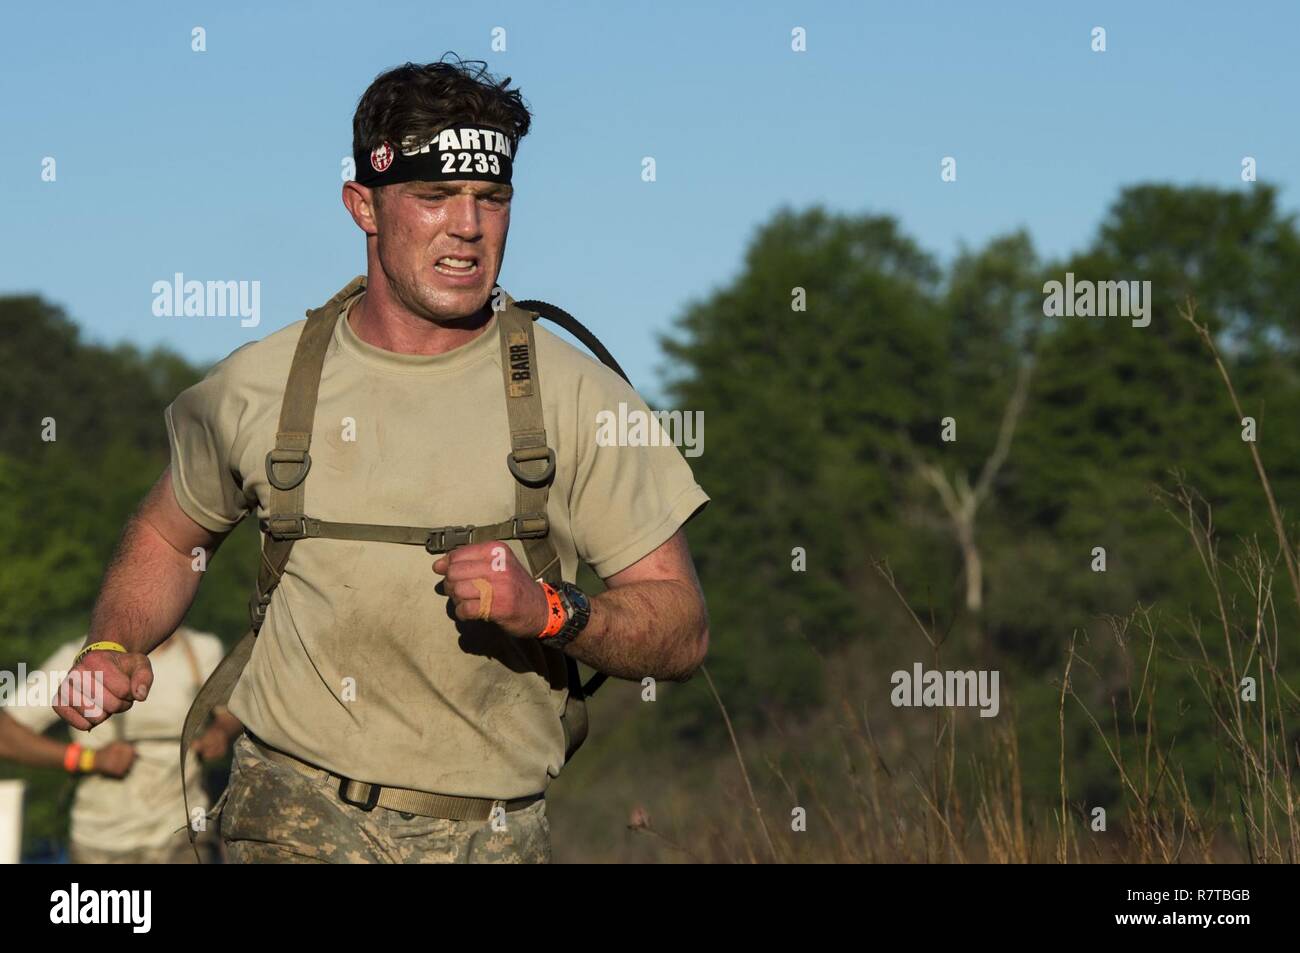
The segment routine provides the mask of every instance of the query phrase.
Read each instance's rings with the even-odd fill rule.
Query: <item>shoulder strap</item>
[[[270,513],[303,513],[304,481],[311,464],[309,451],[323,361],[337,317],[348,300],[364,288],[365,277],[356,278],[320,308],[307,311],[307,321],[296,346],[281,407],[275,447],[266,457],[266,470],[272,487],[269,504]],[[279,582],[293,546],[294,539],[276,539],[264,534],[257,580],[250,604],[250,627],[235,648],[223,658],[196,695],[185,720],[180,743],[180,763],[186,813],[186,827],[193,846],[196,834],[190,821],[185,776],[187,754],[217,706],[226,705],[252,653],[256,636],[264,621],[271,595]],[[295,467],[289,473],[276,470],[287,464]]]
[[[597,356],[600,361],[611,369],[630,385],[630,380],[617,361],[592,332],[565,310],[547,302],[533,299],[513,302],[517,308],[549,319],[571,334]],[[595,672],[589,680],[582,686],[581,691],[584,696],[590,696],[609,678],[604,672]],[[570,659],[570,685],[578,680],[576,665]]]
[[[555,473],[555,453],[548,445],[544,421],[538,369],[536,365],[532,320],[525,312],[508,308],[499,314],[499,332],[511,448],[505,461],[516,482],[516,513],[545,513],[549,489]],[[523,545],[534,577],[546,582],[559,581],[559,558],[549,534],[543,537],[524,540]]]
[[[516,513],[535,512],[545,514],[550,486],[555,476],[555,453],[548,445],[544,422],[540,380],[536,358],[533,318],[520,308],[508,308],[500,313],[500,342],[511,448],[506,463],[516,482]],[[586,740],[588,724],[584,689],[575,659],[565,653],[564,661],[568,695],[561,718],[566,748],[566,762]],[[535,579],[555,585],[562,580],[560,560],[551,536],[522,540],[530,571]]]

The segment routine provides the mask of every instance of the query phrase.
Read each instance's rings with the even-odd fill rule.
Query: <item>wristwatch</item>
[[[566,621],[558,633],[543,640],[544,644],[561,649],[576,639],[585,627],[590,617],[590,603],[586,594],[575,585],[568,582],[562,582],[554,587],[566,613]]]

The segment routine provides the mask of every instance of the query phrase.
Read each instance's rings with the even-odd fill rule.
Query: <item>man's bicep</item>
[[[242,425],[240,409],[244,404],[234,396],[249,384],[222,361],[204,380],[182,392],[164,412],[170,448],[170,472],[171,495],[188,518],[218,536],[234,528],[246,515],[251,503],[237,471],[235,443]]]
[[[228,534],[229,530],[218,532],[203,526],[186,513],[178,501],[172,482],[171,466],[167,466],[141,506],[139,515],[173,548],[182,553],[191,553],[197,548],[215,550]]]
[[[599,367],[585,381],[578,398],[577,455],[575,476],[569,498],[571,531],[578,554],[602,579],[620,578],[622,572],[654,554],[645,567],[657,567],[666,557],[680,565],[685,549],[684,540],[658,551],[709,502],[682,453],[652,416],[642,397],[618,376]],[[647,425],[624,436],[606,432],[609,419],[622,415]],[[651,429],[659,436],[649,439]]]

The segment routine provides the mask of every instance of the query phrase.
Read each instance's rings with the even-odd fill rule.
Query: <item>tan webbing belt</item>
[[[527,808],[543,798],[540,794],[522,798],[501,801],[489,799],[440,795],[414,790],[373,785],[340,778],[342,785],[339,790],[340,798],[357,806],[376,806],[401,812],[440,819],[475,821],[489,820],[495,807],[500,805],[507,814]]]
[[[491,819],[493,809],[500,805],[507,814],[525,809],[543,798],[541,794],[506,800],[437,794],[410,789],[377,785],[351,780],[313,763],[302,760],[270,745],[250,732],[250,738],[257,746],[259,754],[314,778],[328,776],[338,782],[337,792],[341,800],[366,811],[377,807],[427,817],[455,820],[482,821]]]
[[[181,742],[181,773],[184,780],[188,750],[217,706],[226,705],[246,665],[293,546],[299,538],[330,538],[421,545],[430,553],[442,553],[463,544],[495,540],[520,539],[534,579],[554,584],[561,581],[561,567],[546,518],[549,487],[555,472],[555,452],[547,444],[532,317],[522,309],[510,308],[497,313],[511,447],[505,462],[516,482],[515,516],[501,523],[427,528],[330,522],[308,516],[305,507],[305,480],[311,468],[310,446],[324,357],[340,314],[349,300],[365,291],[365,276],[358,276],[320,308],[307,311],[307,321],[296,347],[284,393],[274,448],[268,452],[265,463],[270,489],[267,516],[261,523],[264,535],[257,580],[249,603],[250,628],[202,686],[186,717]],[[546,653],[562,657],[569,692],[562,718],[567,761],[586,739],[588,723],[581,678],[575,661],[565,653]],[[192,843],[196,837],[186,801],[187,827]]]

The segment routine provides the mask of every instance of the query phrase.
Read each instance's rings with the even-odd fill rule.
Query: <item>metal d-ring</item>
[[[528,477],[522,472],[513,450],[507,456],[507,464],[510,471],[517,480],[527,486],[535,488],[542,486],[549,482],[555,473],[556,459],[554,450],[547,447],[547,466],[541,478]]]
[[[300,451],[271,449],[266,456],[266,471],[269,483],[278,490],[287,491],[294,489],[303,482],[311,467],[311,459],[310,454],[307,450]],[[275,464],[294,463],[301,467],[292,480],[281,482],[276,476],[274,469]],[[301,454],[301,458],[293,457],[289,459],[272,459],[278,453]]]

